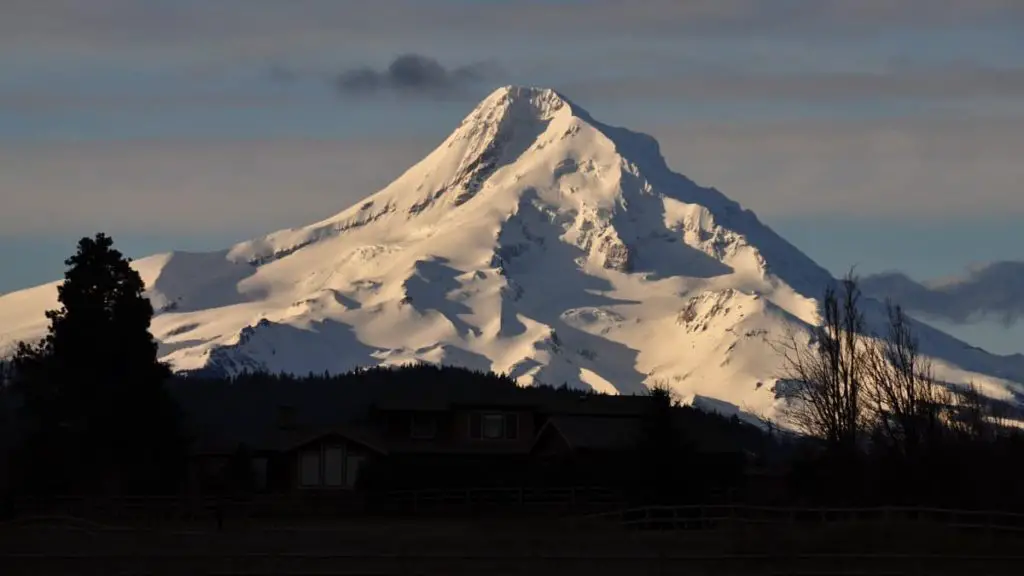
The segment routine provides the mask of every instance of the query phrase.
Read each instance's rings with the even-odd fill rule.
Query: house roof
[[[637,418],[590,416],[556,416],[548,420],[538,433],[536,443],[546,434],[555,433],[562,436],[571,449],[578,450],[627,450],[635,447],[641,438],[642,422]]]
[[[336,436],[361,445],[381,454],[387,454],[388,452],[385,441],[372,431],[361,427],[351,426],[334,426],[334,427],[297,431],[291,435],[291,438],[280,445],[280,449],[284,451],[292,450],[326,437]]]
[[[295,440],[296,435],[308,434],[312,431],[354,424],[365,415],[370,401],[359,387],[339,385],[333,386],[304,382],[289,382],[287,386],[276,383],[251,383],[239,386],[197,380],[177,382],[169,388],[184,412],[186,428],[196,440],[193,451],[201,453],[232,453],[241,443],[254,450],[279,450],[281,446]],[[277,425],[281,408],[286,406],[293,408],[298,431],[280,430]]]
[[[614,451],[627,450],[637,447],[644,434],[644,420],[642,416],[594,416],[578,415],[552,416],[538,432],[534,445],[547,433],[557,433],[563,437],[572,450]],[[679,438],[699,452],[707,454],[732,454],[742,451],[738,438],[730,436],[728,429],[706,425],[706,415],[693,410],[674,412],[672,419],[672,426]]]
[[[383,442],[361,432],[372,407],[387,410],[445,410],[454,406],[519,407],[525,410],[534,410],[558,423],[558,430],[577,447],[613,447],[635,437],[637,422],[652,408],[649,396],[609,396],[546,388],[520,388],[504,383],[450,380],[432,377],[420,380],[333,383],[300,381],[278,382],[252,382],[241,385],[228,385],[198,380],[177,382],[170,388],[186,414],[186,424],[196,441],[194,452],[213,454],[231,454],[243,443],[253,450],[279,450],[290,442],[298,442],[302,434],[309,435],[325,430],[343,430],[356,441],[383,449]],[[680,425],[701,449],[715,451],[727,450],[727,438],[715,438],[716,431],[695,423]],[[283,406],[293,410],[296,433],[279,430],[277,424]],[[416,446],[395,446],[393,451],[405,450],[416,451]],[[682,419],[695,419],[694,414]]]

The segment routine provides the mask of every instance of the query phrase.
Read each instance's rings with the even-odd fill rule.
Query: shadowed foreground
[[[998,519],[986,524],[981,516],[959,519],[947,513],[944,518],[892,513],[839,517],[829,512],[813,522],[800,515],[774,515],[757,519],[743,510],[722,508],[677,514],[675,519],[654,512],[579,518],[537,517],[497,520],[406,519],[402,520],[367,519],[286,525],[226,525],[222,532],[209,525],[163,529],[104,526],[80,520],[51,518],[5,524],[0,530],[0,566],[5,574],[410,574],[581,574],[594,575],[651,574],[1019,574],[1024,556],[1016,553],[1024,539],[1019,520]]]

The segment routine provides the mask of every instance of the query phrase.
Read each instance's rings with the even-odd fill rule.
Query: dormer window
[[[494,440],[513,440],[518,439],[518,433],[519,423],[517,414],[496,412],[480,412],[470,414],[470,435],[471,439]]]
[[[483,414],[481,422],[481,434],[484,439],[500,439],[505,437],[505,417],[501,414]]]

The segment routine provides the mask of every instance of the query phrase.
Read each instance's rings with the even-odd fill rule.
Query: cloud
[[[87,58],[99,53],[121,59],[157,53],[202,58],[263,58],[286,51],[314,55],[392,43],[397,39],[431,47],[446,45],[453,34],[469,42],[528,36],[573,44],[585,39],[732,35],[738,37],[765,34],[874,34],[884,27],[940,27],[997,24],[1003,26],[1024,26],[1024,4],[1018,0],[787,0],[646,0],[637,3],[618,0],[590,0],[582,2],[527,0],[500,2],[459,2],[451,0],[292,0],[284,3],[277,0],[181,0],[141,3],[136,0],[4,0],[0,28],[0,54],[57,54],[70,58]],[[478,44],[486,50],[489,41]]]
[[[482,79],[485,69],[482,63],[448,69],[435,59],[418,54],[404,54],[395,58],[385,69],[379,70],[369,67],[361,67],[346,71],[339,76],[336,83],[337,88],[342,94],[351,95],[381,92],[393,92],[409,95],[450,95],[463,89]]]
[[[260,69],[268,83],[292,84],[297,70],[305,77],[328,78],[346,97],[358,93],[457,94],[491,69],[485,65],[456,66],[471,44],[475,60],[499,59],[510,72],[509,81],[549,84],[556,78],[573,98],[599,97],[637,102],[651,99],[768,104],[780,101],[842,104],[876,98],[918,99],[935,103],[967,98],[1024,99],[1024,71],[1014,66],[1024,28],[1024,3],[1017,0],[777,0],[646,0],[639,2],[604,0],[467,2],[462,0],[291,0],[182,0],[141,3],[134,0],[5,0],[0,21],[0,74],[6,81],[0,99],[17,99],[15,112],[53,102],[96,100],[95,87],[104,84],[106,91],[122,90],[123,76],[182,78],[159,98],[165,101]],[[404,52],[409,56],[381,69],[368,59]],[[893,58],[916,58],[918,67],[891,68]],[[914,34],[919,28],[935,34]],[[132,86],[146,86],[133,78]]]
[[[1003,261],[980,266],[958,278],[920,283],[899,272],[891,272],[869,276],[862,281],[862,288],[866,294],[878,298],[890,298],[912,313],[917,313],[959,324],[969,324],[989,318],[995,318],[1008,328],[1024,318],[1024,261]]]

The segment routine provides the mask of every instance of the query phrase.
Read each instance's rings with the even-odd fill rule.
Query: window
[[[308,447],[299,454],[299,482],[302,487],[320,487],[337,488],[353,486],[349,481],[352,471],[348,469],[350,460],[347,456],[347,448],[342,445],[324,445]]]
[[[344,475],[343,477],[344,453],[342,446],[328,447],[324,449],[324,468],[323,472],[324,478],[324,485],[330,487],[339,487],[343,485]]]
[[[316,486],[320,485],[320,464],[321,456],[319,447],[305,450],[300,454],[300,482],[302,486]]]
[[[519,438],[519,427],[518,414],[494,413],[470,413],[469,429],[470,437],[474,439],[499,440],[501,439],[514,440]]]
[[[482,436],[486,439],[500,439],[504,437],[504,424],[505,422],[503,414],[484,414],[482,420]]]
[[[410,427],[410,437],[416,439],[431,439],[435,437],[437,425],[436,420],[433,415],[419,414],[413,414],[411,418]]]
[[[253,470],[256,490],[261,492],[266,490],[268,486],[268,459],[265,457],[258,457],[253,459]]]

